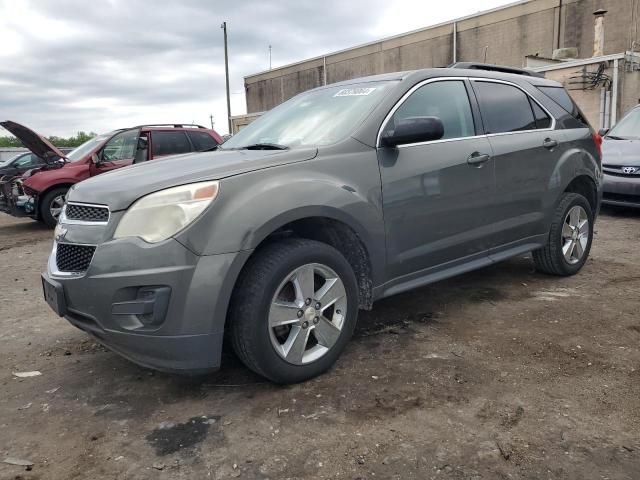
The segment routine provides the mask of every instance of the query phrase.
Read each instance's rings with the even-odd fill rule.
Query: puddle
[[[146,436],[147,442],[155,449],[156,455],[163,456],[174,453],[180,450],[194,446],[200,443],[208,436],[210,428],[213,426],[220,437],[222,434],[218,426],[221,416],[198,416],[190,418],[186,423],[163,422],[154,430]]]

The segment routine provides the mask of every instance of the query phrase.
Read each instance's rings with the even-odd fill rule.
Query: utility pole
[[[226,21],[221,24],[224,34],[224,43],[225,65],[226,87],[227,115],[228,123],[228,133],[231,135],[232,131],[230,100],[229,74],[228,63],[228,58],[227,35],[227,25]]]
[[[270,45],[268,46],[269,52],[269,70],[273,69],[272,68],[272,45]]]
[[[210,118],[211,128],[213,131],[214,127],[214,123],[215,123],[213,119],[213,114],[210,114]]]

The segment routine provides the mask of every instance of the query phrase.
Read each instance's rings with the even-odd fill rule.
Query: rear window
[[[586,119],[566,90],[562,87],[537,86],[537,88],[548,97],[552,100],[575,119],[585,126],[590,125]]]
[[[185,132],[181,131],[152,131],[152,152],[153,156],[173,155],[176,154],[187,153],[191,151],[191,146]]]
[[[212,136],[205,132],[193,131],[186,132],[193,145],[195,151],[203,151],[211,149],[217,146],[218,143]]]

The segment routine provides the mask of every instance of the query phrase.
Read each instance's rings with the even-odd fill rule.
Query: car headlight
[[[130,207],[120,221],[114,234],[114,238],[139,237],[150,243],[156,243],[164,240],[174,235],[195,220],[211,203],[217,196],[219,188],[219,181],[209,181],[184,185],[163,190],[150,194],[139,199]]]

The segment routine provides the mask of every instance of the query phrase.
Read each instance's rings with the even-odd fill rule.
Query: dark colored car
[[[247,367],[276,382],[298,382],[322,373],[334,363],[352,335],[359,309],[370,309],[377,300],[531,251],[539,271],[557,275],[577,274],[588,257],[601,197],[600,137],[592,131],[560,83],[529,75],[502,73],[480,69],[433,69],[373,76],[326,86],[300,94],[265,114],[213,151],[136,166],[80,183],[69,191],[43,281],[45,298],[55,312],[117,352],[142,365],[169,371],[195,373],[219,368],[224,334]]]
[[[34,154],[30,152],[22,153],[17,155],[1,165],[0,166],[0,177],[5,176],[11,177],[23,174],[29,170],[42,166],[46,163]]]
[[[66,194],[71,186],[90,177],[136,163],[173,155],[209,150],[222,143],[222,138],[214,131],[201,126],[177,124],[157,125],[146,125],[117,130],[93,138],[66,154],[54,146],[46,139],[26,127],[11,121],[5,121],[0,124],[16,136],[35,155],[44,160],[44,164],[26,174],[27,177],[4,187],[4,201],[0,201],[0,210],[15,216],[28,216],[41,221],[54,228],[64,203]]]
[[[603,195],[603,203],[616,206],[640,208],[640,106],[637,106],[626,114],[611,130],[600,132],[604,135],[603,146],[603,170],[604,174]]]

